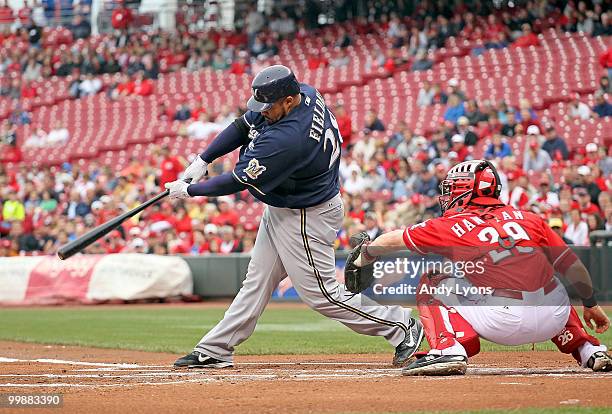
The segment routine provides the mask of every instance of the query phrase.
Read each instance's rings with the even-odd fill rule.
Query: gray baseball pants
[[[367,335],[384,337],[394,347],[401,343],[410,324],[411,310],[400,306],[383,306],[360,294],[355,295],[349,292],[336,280],[335,255],[333,245],[344,218],[344,208],[342,198],[338,195],[330,200],[314,207],[299,209],[278,208],[270,206],[266,207],[260,225],[246,276],[242,287],[226,312],[223,319],[202,338],[194,350],[218,359],[231,362],[235,347],[250,337],[274,290],[282,279],[288,276],[303,302],[323,315],[342,323],[356,332]]]

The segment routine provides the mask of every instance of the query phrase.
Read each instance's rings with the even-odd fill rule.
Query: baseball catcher
[[[441,183],[439,200],[443,213],[441,217],[384,234],[371,243],[362,242],[358,258],[351,265],[351,274],[360,274],[352,267],[363,268],[375,261],[378,256],[405,249],[425,255],[432,253],[443,257],[454,265],[454,271],[429,273],[421,277],[416,296],[418,310],[431,350],[401,370],[404,375],[449,375],[466,373],[468,358],[480,352],[480,337],[504,345],[519,345],[552,340],[561,352],[571,354],[582,367],[598,371],[612,371],[612,360],[605,346],[586,331],[575,309],[571,306],[566,289],[554,275],[559,273],[576,291],[583,301],[583,316],[587,327],[601,334],[609,328],[609,319],[597,304],[588,271],[558,235],[535,213],[518,210],[499,201],[501,183],[495,167],[488,161],[474,160],[460,163],[452,168]]]

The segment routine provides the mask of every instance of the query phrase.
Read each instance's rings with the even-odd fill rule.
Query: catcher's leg
[[[424,328],[426,337],[431,349],[426,355],[420,355],[418,359],[403,370],[402,375],[448,375],[465,374],[467,367],[467,358],[477,354],[480,349],[479,336],[470,324],[459,314],[455,308],[447,306],[427,292],[431,287],[436,287],[444,280],[444,276],[435,276],[423,275],[417,289],[416,299],[421,321]],[[423,287],[428,287],[427,291]]]
[[[417,291],[416,299],[421,321],[424,327],[426,337],[431,348],[430,352],[449,355],[462,355],[468,357],[475,355],[479,352],[480,348],[479,336],[467,320],[462,317],[455,308],[445,305],[424,290],[422,286],[437,287],[446,277],[424,275],[421,279]]]
[[[597,371],[602,370],[612,370],[612,359],[606,353],[607,349],[605,345],[602,345],[598,339],[588,334],[585,329],[579,316],[572,305],[568,320],[563,330],[553,337],[552,340],[561,352],[571,354],[582,367],[589,367]],[[589,362],[592,356],[594,361]]]

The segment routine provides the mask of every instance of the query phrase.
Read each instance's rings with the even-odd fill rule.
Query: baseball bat
[[[167,190],[158,194],[154,197],[139,205],[133,209],[100,225],[83,235],[59,248],[57,254],[60,259],[64,260],[81,251],[99,239],[118,227],[124,222],[135,215],[169,195],[169,190]]]

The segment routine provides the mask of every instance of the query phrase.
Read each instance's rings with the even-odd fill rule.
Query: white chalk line
[[[70,383],[61,382],[47,383],[17,383],[13,382],[5,383],[0,383],[0,388],[24,387],[37,388],[74,387],[85,388],[108,387],[126,387],[148,385],[173,385],[187,383],[200,383],[223,382],[263,380],[275,380],[279,379],[300,381],[307,380],[367,379],[386,377],[397,377],[398,373],[369,373],[347,374],[338,373],[306,374],[286,374],[282,375],[272,374],[212,374],[199,373],[198,378],[187,378],[179,380],[155,382],[148,381],[140,382],[101,384],[89,384],[80,382]],[[100,380],[108,378],[135,379],[142,379],[147,377],[134,375],[114,376],[59,374],[16,374],[12,378],[29,378],[34,377],[56,379],[88,378]],[[4,377],[9,375],[1,375]]]
[[[144,382],[122,383],[100,384],[68,383],[48,383],[44,384],[18,383],[0,383],[0,388],[72,388],[96,388],[119,387],[156,386],[185,384],[188,383],[208,383],[239,380],[239,378],[234,378],[216,375],[213,378],[209,377],[189,378],[180,380],[159,382],[152,382],[148,381]],[[257,378],[261,380],[265,379],[270,380],[277,379],[301,381],[311,381],[353,379],[373,379],[387,377],[398,377],[394,374],[349,375],[334,375],[322,374],[320,375],[298,375],[293,377],[277,376],[274,378]],[[402,378],[423,381],[457,381],[466,377],[460,376],[450,376],[448,377],[404,377]],[[573,375],[564,375],[569,378],[602,379],[601,375],[594,374],[577,376]],[[512,377],[523,377],[527,378],[540,377],[545,377],[549,375],[536,374],[534,375],[509,375]],[[508,383],[509,385],[525,385],[522,383]],[[246,380],[249,379],[247,375],[240,379]]]
[[[87,378],[96,379],[119,379],[130,379],[153,378],[157,377],[162,378],[171,376],[186,377],[190,377],[217,378],[221,377],[234,378],[263,379],[270,379],[277,378],[279,375],[271,374],[225,374],[221,375],[217,374],[207,374],[209,375],[195,373],[191,374],[187,373],[181,374],[174,374],[170,372],[166,374],[151,375],[147,374],[121,375],[106,375],[102,376],[98,375],[72,374],[6,374],[0,375],[0,377],[17,378],[35,378],[66,379],[79,378],[83,379]]]
[[[365,365],[366,366],[380,366],[386,364],[383,362],[341,362],[343,361],[331,362],[328,361],[324,362],[238,362],[237,365],[300,365],[326,365],[359,366]]]
[[[342,365],[353,365],[380,366],[382,363],[360,362],[345,363],[341,362],[250,362],[240,363],[236,365],[260,366],[262,373],[242,374],[216,370],[168,370],[169,366],[90,362],[53,359],[21,359],[0,357],[0,363],[33,362],[44,364],[63,364],[75,366],[88,366],[93,368],[70,370],[79,374],[1,374],[0,378],[24,379],[31,378],[63,379],[67,380],[76,379],[85,380],[89,379],[104,380],[114,379],[133,380],[126,383],[101,383],[91,384],[80,382],[68,383],[64,382],[44,383],[0,383],[1,388],[23,387],[38,388],[71,387],[91,388],[102,387],[129,387],[145,385],[168,385],[190,383],[204,383],[228,381],[288,380],[303,381],[350,379],[370,379],[401,376],[401,368],[375,368],[359,369],[351,368],[337,369],[321,368],[316,370],[300,369],[301,365],[305,367],[317,365],[329,366]],[[604,376],[579,368],[562,369],[554,368],[545,369],[525,368],[499,368],[487,367],[479,364],[470,366],[467,374],[471,377],[496,376],[522,378],[547,377],[588,378],[603,378]],[[465,377],[428,377],[429,380],[458,380]],[[266,373],[273,370],[277,366],[293,367],[284,370],[280,373]],[[145,381],[141,380],[159,378],[160,382]],[[104,372],[104,374],[87,374],[83,372]],[[523,385],[525,384],[508,382],[507,385]],[[174,380],[164,381],[168,376]],[[175,377],[183,377],[176,381]]]
[[[97,367],[75,370],[82,372],[108,372],[129,370],[130,371],[139,371],[157,372],[161,375],[178,375],[183,370],[177,369],[167,371],[172,366],[156,365],[145,365],[122,363],[110,363],[52,359],[23,359],[0,357],[0,363],[11,363],[22,362],[48,364]],[[562,369],[552,368],[523,368],[489,367],[479,364],[469,365],[468,373],[475,375],[499,374],[514,375],[529,374],[557,375],[578,374],[583,375],[590,370],[576,367]],[[338,365],[347,366],[379,366],[383,364],[372,362],[318,362],[314,361],[306,362],[239,362],[236,366],[259,366],[264,367],[287,366],[334,366]],[[399,372],[401,369],[377,368],[370,368],[366,370],[344,369],[334,369],[333,372],[354,372],[359,371],[368,372]],[[194,372],[211,372],[206,369],[202,371]],[[326,369],[318,369],[319,372]],[[271,368],[261,368],[270,370]]]
[[[92,384],[70,383],[59,383],[37,384],[31,384],[27,383],[23,384],[17,383],[10,383],[0,384],[0,388],[60,388],[58,387],[67,388],[91,388],[114,387],[123,387],[146,386],[175,385],[189,383],[203,383],[218,382],[218,380],[210,378],[200,378],[196,379],[187,379],[178,381],[158,382],[123,383],[103,384]]]
[[[78,365],[87,366],[111,367],[120,368],[143,368],[148,367],[145,365],[132,364],[118,363],[109,363],[93,362],[73,361],[69,360],[49,359],[20,359],[12,358],[0,357],[0,363],[32,362],[52,364]]]
[[[245,377],[252,378],[271,378],[293,376],[323,376],[328,375],[335,376],[344,375],[357,376],[381,374],[382,375],[398,375],[401,369],[393,369],[361,370],[354,369],[328,370],[286,370],[281,373],[264,373],[272,370],[265,370],[261,373],[245,374],[226,372],[219,372],[219,370],[176,371],[165,371],[140,373],[110,374],[54,374],[50,373],[32,374],[23,374],[19,373],[11,374],[0,374],[0,378],[93,378],[97,379],[108,378],[131,378],[164,377],[174,376],[177,377],[190,377],[205,376],[239,378]]]
[[[0,363],[30,362],[34,362],[54,364],[80,365],[87,366],[92,366],[129,369],[148,368],[168,368],[170,365],[145,365],[122,363],[111,363],[93,362],[66,360],[54,359],[21,359],[4,357],[0,357]],[[339,361],[335,362],[325,361],[319,362],[315,361],[305,362],[281,362],[267,361],[265,362],[240,362],[236,364],[241,365],[256,366],[260,365],[264,366],[277,365],[327,365],[332,366],[336,365],[351,366],[380,366],[385,364],[382,362],[345,362]]]

